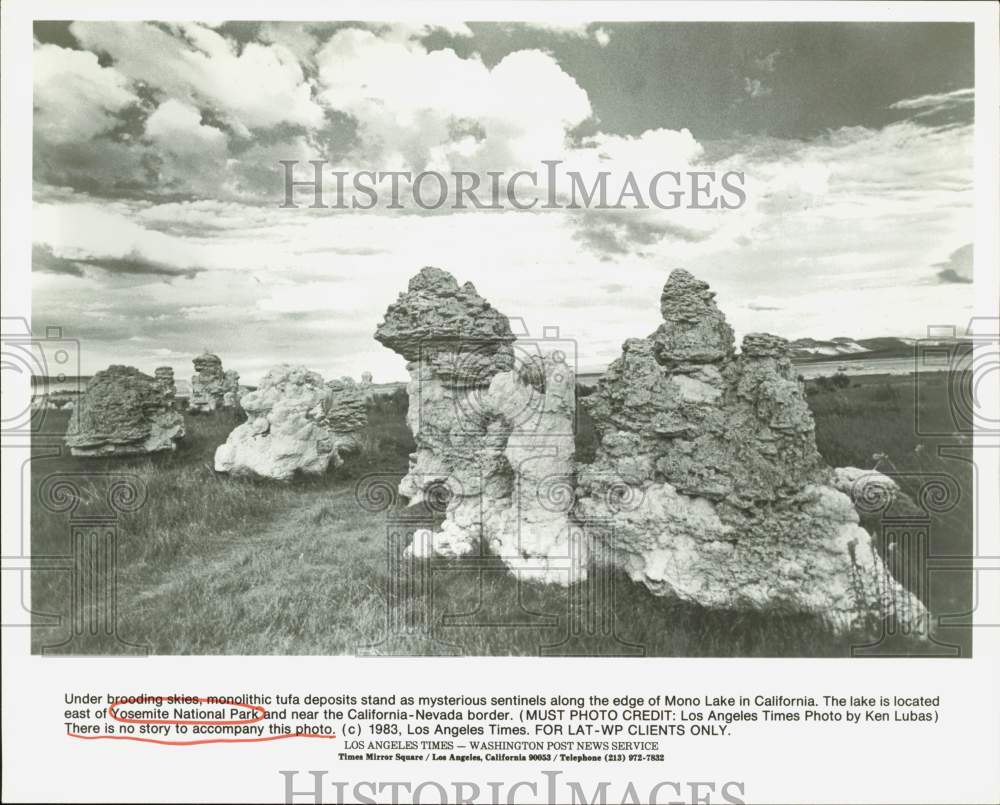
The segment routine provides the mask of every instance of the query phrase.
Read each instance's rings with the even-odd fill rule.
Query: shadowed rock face
[[[129,366],[113,365],[93,376],[76,405],[70,418],[65,440],[73,455],[99,457],[143,454],[176,449],[175,442],[185,434],[182,414],[173,410],[172,399],[161,382]]]
[[[747,334],[740,353],[734,355],[732,333],[706,285],[681,269],[671,273],[660,300],[664,323],[646,339],[630,339],[599,383],[596,393],[585,400],[600,441],[594,463],[578,468],[579,497],[573,514],[581,522],[606,520],[614,525],[604,532],[625,571],[657,594],[671,594],[706,606],[816,612],[843,628],[890,610],[906,621],[920,621],[927,614],[922,604],[888,575],[848,496],[835,489],[834,476],[816,451],[813,419],[789,359],[787,341],[771,334]]]
[[[344,454],[360,449],[357,434],[368,423],[363,390],[348,377],[324,383],[322,376],[303,367],[286,364],[270,369],[256,390],[245,395],[240,401],[248,420],[232,431],[224,444],[216,448],[215,470],[236,475],[251,475],[279,480],[291,480],[297,473],[322,474],[332,463],[335,467],[342,463]]]
[[[682,270],[673,271],[661,296],[661,309],[666,319],[648,339],[630,339],[624,344],[622,357],[611,363],[595,394],[584,400],[601,438],[601,464],[627,477],[668,482],[680,493],[701,497],[743,509],[793,493],[807,483],[824,481],[828,474],[815,447],[813,419],[788,357],[786,340],[767,334],[746,335],[740,356],[734,354],[732,333],[707,286]]]

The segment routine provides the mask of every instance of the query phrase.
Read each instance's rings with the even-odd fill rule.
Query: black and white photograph
[[[769,4],[725,17],[729,5],[701,15],[693,4],[593,4],[490,4],[344,5],[243,9],[140,4],[125,13],[80,3],[81,14],[33,14],[24,2],[5,40],[5,160],[16,146],[19,166],[3,208],[20,278],[3,295],[5,487],[4,638],[16,633],[33,668],[140,668],[179,657],[169,668],[224,668],[237,690],[265,658],[335,659],[362,686],[367,667],[418,677],[429,690],[462,698],[475,657],[491,658],[498,677],[531,687],[532,669],[601,661],[600,685],[643,671],[668,681],[675,659],[732,663],[702,678],[723,684],[747,662],[816,660],[864,699],[786,692],[778,671],[772,698],[742,702],[832,722],[839,707],[885,707],[930,732],[950,717],[940,689],[886,688],[891,675],[973,673],[996,654],[997,592],[995,486],[1000,323],[996,296],[996,73],[996,8],[989,3],[848,5]],[[54,727],[75,738],[133,737],[124,751],[155,755],[134,741],[175,743],[171,725],[219,723],[228,741],[335,737],[340,761],[375,761],[373,740],[405,738],[378,723],[406,722],[406,695],[374,696],[358,723],[318,710],[291,734],[241,726],[272,718],[275,701],[242,697],[215,711],[220,685],[160,684],[155,701],[145,684],[82,682]],[[319,801],[319,765],[268,766],[265,801]],[[796,801],[734,774],[718,777],[709,799],[681,782],[683,802]],[[535,724],[564,711],[513,697],[511,721],[486,736],[573,736]],[[102,694],[106,726],[87,726],[91,691]],[[655,759],[655,745],[623,745],[630,761]],[[72,742],[111,760],[114,741]],[[681,721],[709,700],[674,699]],[[486,802],[455,784],[443,801]],[[156,753],[205,759],[230,748]],[[978,701],[996,716],[996,684]],[[873,789],[850,801],[898,801]],[[887,672],[865,687],[861,673]]]

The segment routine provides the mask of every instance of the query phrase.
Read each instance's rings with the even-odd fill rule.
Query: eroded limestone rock
[[[223,371],[221,358],[214,354],[206,352],[193,359],[195,373],[192,377],[189,410],[195,413],[209,413],[218,409],[235,407],[240,402],[239,374],[233,370]]]
[[[674,596],[708,607],[820,614],[839,630],[865,625],[890,613],[917,631],[925,631],[928,618],[923,604],[894,580],[876,551],[845,486],[887,489],[847,468],[836,474],[822,462],[815,444],[813,420],[782,337],[760,333],[746,335],[737,354],[732,333],[707,284],[680,269],[671,273],[660,298],[664,322],[647,339],[630,338],[585,403],[599,439],[594,463],[577,465],[574,460],[574,380],[572,370],[553,356],[521,356],[507,323],[468,283],[462,286],[440,269],[424,268],[388,310],[375,338],[410,360],[408,423],[417,444],[399,491],[414,503],[433,495],[446,500],[444,523],[435,534],[422,529],[415,534],[410,553],[459,556],[487,546],[523,577],[566,583],[583,578],[593,538],[602,541],[601,552],[656,594]]]
[[[571,524],[568,514],[572,504],[575,402],[575,376],[564,357],[514,349],[509,320],[482,298],[470,282],[460,286],[448,272],[428,267],[411,279],[408,289],[388,310],[374,337],[407,359],[410,376],[407,421],[416,443],[408,474],[400,482],[400,492],[414,504],[430,496],[443,497],[445,520],[438,533],[417,532],[411,551],[457,556],[488,548],[525,577],[567,584],[573,579],[565,559]],[[575,555],[573,570],[582,574],[588,556]]]
[[[407,292],[387,309],[384,320],[378,327],[374,338],[409,361],[428,367],[435,377],[455,387],[486,388],[496,373],[512,368],[513,352],[510,346],[515,339],[507,318],[480,296],[470,282],[460,286],[449,273],[433,267],[425,267],[410,280]]]
[[[291,480],[297,473],[322,474],[332,464],[338,467],[346,454],[360,449],[359,432],[367,423],[364,393],[349,377],[325,383],[320,374],[304,367],[284,364],[269,370],[256,390],[245,395],[240,402],[248,420],[232,431],[224,444],[216,448],[215,470],[236,475],[253,475],[280,480]]]
[[[734,353],[732,333],[706,284],[677,269],[666,282],[660,304],[665,322],[646,339],[630,339],[598,384],[596,393],[584,400],[599,438],[595,462],[578,468],[579,495],[573,514],[580,523],[608,521],[613,527],[599,530],[628,574],[657,594],[669,594],[710,607],[820,613],[841,629],[892,611],[908,624],[926,620],[925,606],[889,576],[849,496],[816,451],[812,416],[789,360],[787,341],[769,334],[747,334],[739,354]]]
[[[164,396],[167,400],[168,399],[172,404],[176,396],[176,387],[173,368],[168,366],[161,366],[154,369],[154,377]]]
[[[176,449],[176,441],[185,435],[183,415],[173,409],[172,400],[159,380],[144,374],[132,366],[113,365],[93,376],[73,409],[65,439],[72,455],[101,457],[145,454]]]

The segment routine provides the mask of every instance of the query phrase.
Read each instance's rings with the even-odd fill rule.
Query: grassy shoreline
[[[565,589],[518,583],[497,561],[441,565],[429,582],[433,595],[398,595],[394,559],[385,536],[399,511],[366,512],[355,498],[355,482],[368,473],[378,473],[389,488],[405,473],[412,440],[404,422],[405,396],[379,398],[371,407],[365,459],[322,476],[283,484],[222,476],[212,470],[213,452],[237,423],[230,413],[187,417],[188,433],[176,453],[130,459],[98,460],[46,455],[41,443],[31,467],[32,489],[31,544],[34,557],[65,556],[72,551],[69,516],[40,504],[49,487],[68,472],[81,492],[75,514],[96,514],[105,507],[108,487],[125,474],[148,490],[145,504],[122,516],[118,525],[117,635],[156,654],[330,654],[404,651],[498,655],[572,651],[653,656],[850,656],[852,637],[834,635],[818,617],[713,611],[655,596],[617,572],[609,576],[615,632],[592,646],[564,644],[570,624],[587,614]],[[912,378],[866,376],[841,389],[808,385],[819,449],[831,466],[874,466],[898,474],[910,492],[923,476],[946,473],[965,491],[960,506],[932,517],[930,547],[933,555],[962,555],[972,549],[971,464],[939,455],[940,445],[965,445],[968,435],[949,431],[948,377],[944,375],[918,394]],[[88,635],[60,648],[69,631],[71,573],[44,569],[41,561],[32,576],[33,651],[114,654],[130,650],[112,637]],[[972,606],[969,574],[946,573],[930,584],[934,612],[962,612]],[[425,624],[407,637],[383,641],[396,611],[388,603],[400,606],[411,624]],[[939,638],[971,652],[970,629],[942,629]],[[592,450],[592,430],[582,416],[578,441],[581,460]],[[65,428],[66,412],[48,411],[44,431],[57,435]],[[915,410],[944,435],[928,438],[915,433]],[[64,617],[62,623],[45,627],[43,613]]]

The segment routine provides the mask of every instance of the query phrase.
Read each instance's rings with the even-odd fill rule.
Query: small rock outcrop
[[[569,528],[565,493],[572,488],[575,404],[575,374],[560,355],[515,352],[509,320],[480,296],[471,282],[460,285],[449,273],[427,266],[409,281],[408,289],[389,308],[374,337],[407,359],[410,377],[407,421],[416,443],[408,474],[400,482],[400,493],[415,503],[430,497],[443,502],[444,522],[438,534],[417,533],[412,545],[413,551],[458,556],[486,547],[523,575],[542,580],[570,583],[565,561]],[[587,556],[579,556],[578,570],[586,564]]]
[[[192,377],[189,410],[194,413],[209,413],[218,409],[235,407],[240,402],[239,375],[234,370],[224,371],[219,356],[206,352],[193,359],[195,373]]]
[[[714,608],[765,609],[818,613],[842,629],[890,612],[909,624],[926,618],[925,607],[889,575],[845,488],[849,476],[838,477],[823,462],[815,446],[813,418],[790,362],[787,341],[771,334],[747,334],[737,355],[732,334],[707,285],[681,269],[673,271],[662,292],[661,309],[665,322],[646,339],[628,339],[591,396],[584,400],[599,438],[595,462],[578,468],[579,496],[573,513],[578,520],[609,523],[604,532],[625,572],[657,594],[668,594]]]
[[[154,378],[166,399],[173,403],[176,396],[176,387],[173,368],[168,366],[161,366],[154,369]]]
[[[326,383],[320,374],[301,366],[282,365],[269,370],[255,391],[247,393],[240,402],[248,420],[235,428],[215,453],[215,470],[236,475],[252,475],[279,480],[291,480],[297,473],[322,474],[332,464],[336,466],[342,463],[344,455],[361,448],[357,433],[367,425],[365,398],[360,386],[348,377]]]
[[[65,440],[73,455],[99,457],[138,455],[176,449],[176,443],[184,434],[183,416],[173,409],[173,402],[160,381],[129,366],[113,365],[93,376],[77,402],[70,418]]]
[[[238,406],[240,402],[241,394],[239,383],[239,373],[234,370],[227,370],[224,372],[222,388],[223,389],[222,398],[222,408],[234,408]]]

